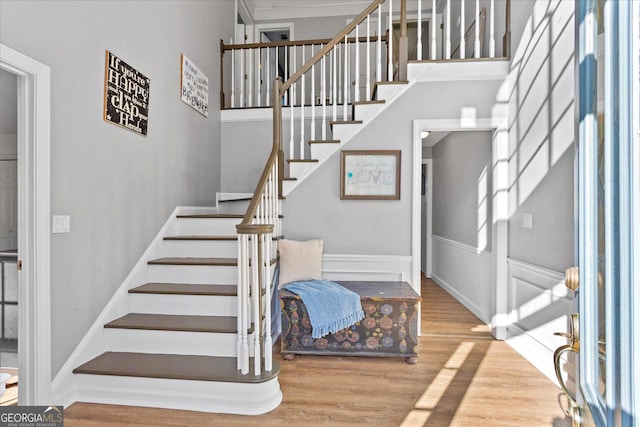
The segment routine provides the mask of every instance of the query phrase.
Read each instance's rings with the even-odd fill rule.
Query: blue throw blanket
[[[314,280],[287,283],[283,288],[299,296],[306,307],[312,327],[312,338],[319,338],[346,328],[361,320],[365,317],[361,304],[360,296],[338,284],[325,280]]]

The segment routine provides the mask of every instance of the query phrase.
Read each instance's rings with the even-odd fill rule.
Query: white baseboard
[[[490,324],[490,317],[488,313],[479,307],[464,295],[457,290],[451,285],[433,273],[431,279],[451,295],[463,305],[484,323],[488,325]]]
[[[432,279],[466,307],[484,323],[490,324],[492,315],[491,310],[491,253],[468,245],[439,236],[433,235],[432,251],[433,255],[433,264]]]

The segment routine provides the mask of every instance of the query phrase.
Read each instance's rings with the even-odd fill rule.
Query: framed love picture
[[[400,200],[401,150],[342,150],[341,155],[341,178],[340,199],[345,200]]]

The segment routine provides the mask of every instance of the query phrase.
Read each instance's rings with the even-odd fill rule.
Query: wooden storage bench
[[[311,335],[312,329],[305,305],[297,295],[285,290],[280,290],[282,326],[281,351],[284,360],[292,360],[296,354],[402,357],[409,363],[415,363],[417,359],[417,327],[420,297],[407,282],[351,281],[337,281],[335,282],[360,295],[362,306],[365,313],[365,318],[351,327],[318,339],[313,339]]]

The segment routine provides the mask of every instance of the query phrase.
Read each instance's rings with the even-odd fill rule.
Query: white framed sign
[[[190,60],[183,54],[181,57],[181,100],[199,112],[206,117],[208,117],[209,103],[209,90],[208,77]]]

